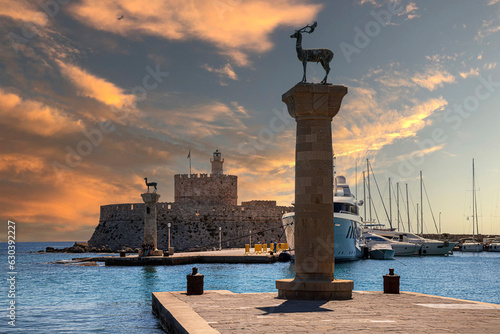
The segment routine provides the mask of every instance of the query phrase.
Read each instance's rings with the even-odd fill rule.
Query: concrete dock
[[[500,305],[406,292],[399,294],[385,294],[381,292],[354,291],[352,300],[334,301],[317,301],[277,299],[277,293],[234,293],[223,290],[207,291],[202,295],[188,295],[184,292],[153,292],[152,308],[163,326],[171,333],[295,333],[330,333],[355,332],[378,333],[386,332],[405,333],[490,333],[497,332],[500,327]]]
[[[259,253],[249,253],[245,255],[245,248],[238,248],[236,249],[227,249],[219,251],[188,252],[182,253],[176,253],[170,256],[157,256],[139,257],[135,254],[124,257],[114,256],[106,256],[86,258],[75,258],[74,261],[81,262],[104,262],[106,266],[134,266],[157,265],[179,265],[186,264],[209,263],[273,263],[284,260],[279,258],[279,254]]]

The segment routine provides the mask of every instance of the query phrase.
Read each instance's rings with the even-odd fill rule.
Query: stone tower
[[[220,151],[216,150],[213,154],[213,158],[211,158],[212,170],[210,175],[206,174],[178,174],[174,176],[174,197],[175,203],[186,205],[209,205],[213,206],[228,205],[237,205],[237,176],[231,175],[225,175],[223,172],[223,159]]]
[[[214,175],[223,175],[223,166],[224,160],[221,155],[221,151],[220,153],[218,149],[213,153],[213,158],[211,159],[212,169],[211,174]]]

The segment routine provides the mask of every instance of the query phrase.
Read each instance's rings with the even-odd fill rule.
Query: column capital
[[[332,118],[337,114],[340,108],[343,97],[347,94],[348,90],[345,86],[326,84],[307,84],[299,83],[282,95],[282,101],[287,104],[288,109],[290,116],[297,119],[325,117]]]
[[[154,193],[145,193],[141,194],[142,197],[144,202],[147,203],[157,203],[160,197],[160,194]]]

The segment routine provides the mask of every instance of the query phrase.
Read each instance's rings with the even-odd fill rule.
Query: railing
[[[347,214],[356,215],[356,214],[350,211],[341,210],[338,212],[337,213]]]

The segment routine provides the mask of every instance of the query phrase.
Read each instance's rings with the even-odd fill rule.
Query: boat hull
[[[401,243],[395,242],[390,244],[395,252],[395,256],[411,256],[417,254],[421,248],[421,246],[419,245],[414,244],[410,243]]]
[[[492,243],[491,245],[490,243],[486,249],[487,251],[492,252],[500,252],[500,243]]]
[[[482,252],[483,250],[483,245],[480,243],[476,242],[473,242],[469,243],[464,243],[462,246],[461,251],[464,252]]]
[[[395,251],[392,249],[387,249],[384,248],[380,249],[371,249],[369,252],[370,258],[372,259],[389,260],[394,259]]]
[[[362,256],[361,241],[361,224],[355,220],[344,217],[337,217],[336,213],[334,216],[334,252],[335,262],[343,262],[359,260]],[[285,231],[286,239],[293,256],[295,250],[294,237],[294,213],[288,213],[283,216],[282,220]],[[350,216],[345,214],[337,214],[340,216]]]

